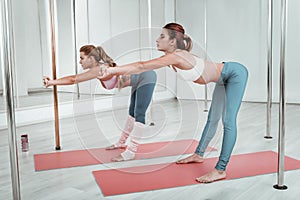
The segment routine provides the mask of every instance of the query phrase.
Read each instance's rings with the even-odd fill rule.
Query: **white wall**
[[[158,56],[157,50],[153,51],[145,50],[145,48],[150,46],[155,47],[155,40],[160,29],[156,28],[151,30],[152,36],[150,45],[149,41],[147,29],[148,25],[148,9],[147,0],[130,0],[132,1],[116,0],[112,1],[108,0],[88,0],[90,1],[77,2],[78,11],[78,17],[76,18],[77,47],[79,48],[83,45],[88,43],[102,46],[109,55],[120,65],[131,62],[148,59],[154,56]],[[152,2],[151,27],[162,27],[165,22],[165,10],[164,1],[156,0]],[[158,85],[166,85],[166,69],[161,69],[156,71],[158,72]],[[94,84],[90,84],[91,89]]]
[[[81,68],[78,64],[79,58],[75,59],[75,51],[77,52],[82,45],[90,43],[91,44],[100,45],[112,38],[125,32],[148,26],[147,0],[132,0],[128,1],[118,0],[86,0],[76,1],[76,28],[77,50],[74,49],[74,43],[72,7],[73,0],[60,0],[55,2],[56,57],[57,78],[74,73],[76,64],[80,72]],[[41,76],[46,75],[52,77],[50,28],[50,23],[49,2],[41,0],[31,0],[18,2],[13,0],[13,16],[15,40],[16,58],[16,78],[17,84],[15,88],[19,96],[27,95],[29,89],[42,89]],[[152,26],[161,27],[165,21],[164,1],[156,0],[152,0]],[[143,52],[125,56],[116,61],[120,64],[135,61],[141,59],[148,59],[147,54],[151,54]],[[94,92],[94,83],[90,82],[89,83],[80,85],[80,91],[86,93],[112,93],[102,88]],[[133,46],[138,46],[140,41],[136,38],[131,38],[130,42],[125,40],[108,50],[119,50],[121,46],[128,51],[130,43],[138,43]],[[166,76],[166,69],[161,69],[158,74],[159,81],[165,86]],[[62,87],[58,87],[58,91],[64,91],[75,92],[74,86],[66,86]],[[155,38],[153,38],[153,46],[155,46]],[[30,28],[27,27],[30,22]],[[139,35],[140,39],[143,36]]]
[[[42,65],[40,39],[39,28],[38,13],[38,9],[37,0],[30,0],[24,1],[12,0],[13,15],[14,41],[15,45],[16,71],[16,77],[14,78],[17,84],[15,89],[20,96],[27,95],[28,88],[37,87],[42,87],[41,80]]]
[[[200,53],[205,50],[204,38],[205,36],[203,27],[204,27],[204,0],[198,1],[189,1],[177,0],[176,3],[176,21],[184,27],[185,33],[191,37],[193,42],[193,47],[192,52],[196,51],[195,55],[198,55],[203,58],[203,54]],[[204,86],[190,82],[187,82],[177,77],[177,98],[182,99],[204,99]]]
[[[56,30],[56,55],[57,63],[56,61],[57,74],[57,78],[62,77],[67,75],[71,75],[75,74],[75,54],[74,47],[73,24],[72,17],[73,19],[72,10],[72,0],[60,0],[56,2],[56,18],[55,22],[56,22],[55,26]],[[74,92],[74,86],[66,86],[62,87],[58,87],[58,91],[70,91]]]
[[[265,102],[267,96],[266,81],[267,55],[267,1],[255,0],[207,0],[208,55],[210,59],[217,62],[226,61],[238,61],[246,65],[249,71],[249,79],[244,100]],[[13,21],[15,40],[16,73],[14,78],[17,82],[16,89],[19,95],[27,95],[28,90],[32,88],[41,88],[41,78],[43,74],[51,73],[49,39],[49,23],[48,2],[41,0],[31,0],[21,1],[13,0]],[[119,50],[116,55],[139,45],[149,43],[149,37],[139,33],[127,41],[119,42],[117,37],[140,27],[148,26],[147,0],[81,0],[76,2],[77,48],[86,43],[103,44],[111,38],[117,39],[115,45],[121,45],[120,48],[114,48]],[[204,23],[203,6],[204,0],[176,0],[176,10],[173,0],[152,0],[152,26],[161,28],[165,23],[174,21],[174,18],[185,27],[186,31],[193,39],[195,44],[204,47]],[[288,103],[300,103],[298,80],[298,53],[300,29],[300,19],[298,10],[300,2],[296,0],[290,0],[288,7],[288,17],[286,63],[286,94]],[[74,47],[73,43],[71,0],[58,0],[56,18],[58,22],[57,26],[58,60],[58,76],[73,74],[75,70]],[[176,80],[174,72],[166,68],[159,71],[159,85],[166,85],[171,93],[177,94],[179,98],[188,98],[196,94],[193,98],[203,98],[203,88],[199,90],[198,86],[191,87],[187,83]],[[280,44],[280,1],[274,1],[273,56],[273,100],[278,102],[279,90],[279,66]],[[117,59],[120,64],[161,55],[154,49],[152,52],[130,53]],[[152,45],[154,46],[157,34],[153,28]],[[113,54],[113,48],[107,50]],[[74,92],[74,86],[69,90]],[[91,84],[87,86],[91,90]],[[192,89],[186,90],[187,87]]]
[[[244,100],[249,101],[266,101],[267,91],[266,92],[267,38],[267,1],[255,0],[251,1],[243,0],[211,0],[207,1],[208,55],[215,62],[228,61],[238,61],[246,65],[249,71],[249,80]],[[15,40],[16,76],[17,85],[16,90],[19,95],[27,95],[28,89],[33,88],[41,88],[41,76],[50,73],[49,48],[43,47],[49,45],[49,36],[46,32],[50,30],[46,23],[49,19],[45,10],[39,10],[38,3],[45,2],[40,0],[17,1],[13,0],[13,16]],[[107,0],[82,0],[76,1],[77,9],[77,47],[87,43],[101,44],[113,36],[139,27],[148,26],[147,0],[132,0],[128,1],[118,0],[111,1]],[[73,44],[71,0],[59,0],[57,10],[57,29],[58,76],[75,73],[75,65]],[[300,1],[290,0],[288,7],[288,20],[286,76],[287,102],[299,103],[300,95],[297,91],[297,55],[299,43],[299,19],[297,10]],[[186,0],[176,0],[176,18],[179,23],[183,24],[187,32],[200,46],[204,46],[204,23],[203,4],[204,0]],[[279,89],[280,12],[280,1],[274,1],[274,5],[273,80],[273,91],[274,101],[278,101]],[[152,27],[159,27],[172,20],[174,13],[174,1],[168,0],[162,1],[152,0]],[[164,85],[170,75],[165,73],[169,70],[161,70],[159,74],[159,79]],[[185,94],[180,93],[185,89],[178,86],[178,96],[184,98]],[[121,60],[125,62],[137,59],[136,55],[132,55],[131,60]],[[198,96],[203,97],[202,91]],[[157,37],[153,36],[153,43]],[[159,55],[152,52],[153,56]],[[39,13],[42,18],[38,19]],[[44,23],[44,27],[39,26]],[[123,46],[128,46],[125,42]],[[74,91],[72,86],[70,91]],[[30,22],[30,28],[27,27]]]
[[[267,5],[268,1],[254,0],[250,1],[244,0],[228,0],[224,1],[216,0],[209,0],[207,3],[207,52],[210,59],[217,62],[228,61],[238,61],[245,65],[249,71],[249,77],[244,99],[246,101],[252,101],[265,102],[267,97],[267,19]],[[297,89],[297,83],[298,78],[296,69],[298,61],[296,55],[298,51],[299,41],[299,19],[297,11],[299,7],[299,1],[295,0],[289,1],[289,10],[286,61],[286,78],[287,102],[296,103],[300,103],[300,95]],[[204,29],[203,20],[203,0],[193,0],[187,1],[181,0],[177,0],[176,19],[186,27],[187,33],[191,35],[193,39],[201,44],[203,43],[203,34]],[[273,35],[274,39],[273,44],[273,100],[278,102],[279,90],[279,78],[280,32],[280,1],[274,1],[274,31]],[[179,79],[178,96],[181,98],[195,98],[186,92],[191,88],[196,91],[203,91],[203,89],[197,90],[201,86],[194,86],[183,84]],[[203,94],[196,93],[196,98],[203,98]]]
[[[40,32],[40,41],[41,49],[42,69],[42,74],[33,74],[36,76],[40,79],[40,75],[47,75],[51,77],[52,75],[52,68],[51,47],[51,41],[50,24],[49,26],[50,18],[50,6],[48,1],[41,0],[37,0],[38,4],[38,18],[39,24],[38,24]],[[41,86],[38,84],[39,85],[34,85],[33,88],[37,88]]]
[[[300,33],[300,19],[299,15],[300,1],[296,0],[289,0],[288,3],[289,3],[288,8],[288,19],[287,26],[288,24],[287,33],[287,37],[286,66],[286,89],[287,101],[290,102],[298,103],[300,102],[299,81],[299,76],[298,78],[299,70],[299,57],[300,37],[299,39]]]
[[[120,0],[84,0],[76,1],[76,29],[77,49],[74,48],[74,40],[72,12],[72,0],[56,0],[55,5],[56,53],[57,69],[57,77],[75,73],[75,62],[79,61],[75,59],[75,51],[78,52],[80,47],[86,44],[103,45],[108,54],[114,58],[118,64],[122,64],[139,60],[160,56],[162,54],[154,50],[145,50],[142,48],[156,47],[155,42],[165,21],[173,21],[173,12],[164,4],[174,7],[173,0],[153,0],[151,10],[151,27],[160,27],[151,30],[152,36],[151,41],[148,35],[148,19],[148,9],[147,0],[132,0],[128,1]],[[13,10],[17,12],[14,21],[16,35],[17,71],[18,89],[22,89],[26,95],[30,88],[40,88],[42,75],[47,75],[52,77],[51,62],[50,22],[49,2],[41,0],[32,0],[14,5]],[[174,98],[176,89],[175,74],[164,68],[157,71],[159,88],[154,96],[154,100],[158,100]],[[53,119],[53,114],[48,112],[50,105],[44,108],[42,105],[37,105],[27,109],[21,109],[16,113],[17,125],[23,125],[29,123]],[[80,84],[80,91],[91,94],[98,93],[108,93],[96,84],[91,81],[84,84]],[[69,106],[64,103],[60,103],[63,110],[60,114],[60,118],[70,116],[71,110],[66,111],[64,108]],[[65,86],[63,87],[58,87],[58,90],[64,91],[75,92],[75,86]],[[37,109],[46,111],[47,115],[41,116],[35,113]],[[104,103],[98,103],[103,106],[98,111],[108,109],[104,98]],[[1,120],[0,127],[6,127],[5,120]],[[24,31],[29,22],[32,29]],[[5,119],[4,115],[0,114],[0,118]],[[30,69],[36,66],[36,70]],[[19,53],[25,51],[23,55]]]
[[[1,49],[0,54],[0,90],[3,90],[4,88],[4,78],[3,80],[4,74],[3,59],[3,53]],[[2,14],[0,14],[0,25],[1,23],[0,30],[0,47],[2,47],[3,46],[2,41],[2,31],[3,33],[2,26],[3,26],[2,23]]]
[[[249,101],[264,101],[266,98],[266,92],[265,87],[257,87],[257,84],[261,85],[265,85],[266,69],[266,45],[262,42],[266,40],[267,29],[264,30],[262,21],[267,20],[264,14],[267,10],[263,11],[262,7],[266,7],[260,4],[260,0],[247,1],[245,0],[229,0],[225,1],[213,0],[209,0],[207,3],[207,54],[209,59],[215,62],[230,61],[237,61],[243,63],[249,69],[249,77],[247,89],[245,95],[244,100]],[[204,15],[203,11],[204,1],[197,1],[195,0],[189,1],[189,6],[186,6],[186,2],[182,0],[178,0],[177,3],[177,20],[185,26],[185,24],[192,24],[192,26],[186,28],[187,34],[191,35],[194,40],[200,43],[203,48],[204,46]],[[199,98],[203,99],[204,90],[202,88],[202,93],[195,95]],[[212,87],[210,87],[209,93],[212,94]],[[181,88],[180,91],[186,91],[186,88]],[[180,95],[184,98],[189,98],[185,95]]]

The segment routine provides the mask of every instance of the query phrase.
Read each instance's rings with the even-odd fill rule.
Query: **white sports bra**
[[[196,63],[194,67],[188,70],[184,70],[177,68],[176,67],[177,74],[179,77],[187,81],[195,81],[201,77],[205,82],[206,83],[212,82],[216,82],[219,80],[220,76],[220,72],[219,72],[216,64],[212,63],[210,64],[209,62],[205,64],[204,60],[198,57],[194,56],[195,60],[196,58]]]
[[[189,81],[197,81],[195,80],[199,79],[203,72],[204,68],[204,63],[203,59],[194,56],[194,57],[196,60],[196,65],[192,68],[188,70],[184,70],[177,68],[176,67],[177,75],[184,80]]]

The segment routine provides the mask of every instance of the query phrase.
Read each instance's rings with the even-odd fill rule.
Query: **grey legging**
[[[145,124],[145,119],[146,111],[151,101],[154,89],[156,83],[157,77],[156,73],[153,71],[148,71],[140,74],[135,74],[130,76],[131,84],[132,88],[131,89],[131,95],[129,111],[129,115],[130,115],[135,118],[136,121]]]

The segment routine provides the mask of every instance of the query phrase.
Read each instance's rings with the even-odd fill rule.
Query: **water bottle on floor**
[[[22,136],[21,134],[21,140],[22,152],[27,152],[29,150],[28,135],[27,134],[23,134]]]

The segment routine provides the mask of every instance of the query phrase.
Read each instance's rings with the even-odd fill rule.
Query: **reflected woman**
[[[139,144],[139,141],[143,134],[145,127],[145,118],[147,109],[151,101],[156,83],[157,79],[157,74],[151,70],[140,74],[128,75],[110,75],[104,78],[99,79],[103,87],[107,89],[120,88],[131,86],[131,91],[129,113],[120,137],[116,143],[106,148],[108,150],[124,148],[129,135],[131,135],[131,139],[128,144],[126,150],[116,157],[111,159],[114,161],[133,160]],[[46,76],[43,77],[43,82],[45,87],[56,85],[71,85],[97,78],[99,74],[100,66],[104,63],[108,68],[112,68],[116,67],[116,63],[106,53],[101,46],[96,47],[93,45],[85,45],[80,48],[80,64],[84,70],[88,69],[87,71],[80,74],[67,76],[54,80],[52,80]]]

